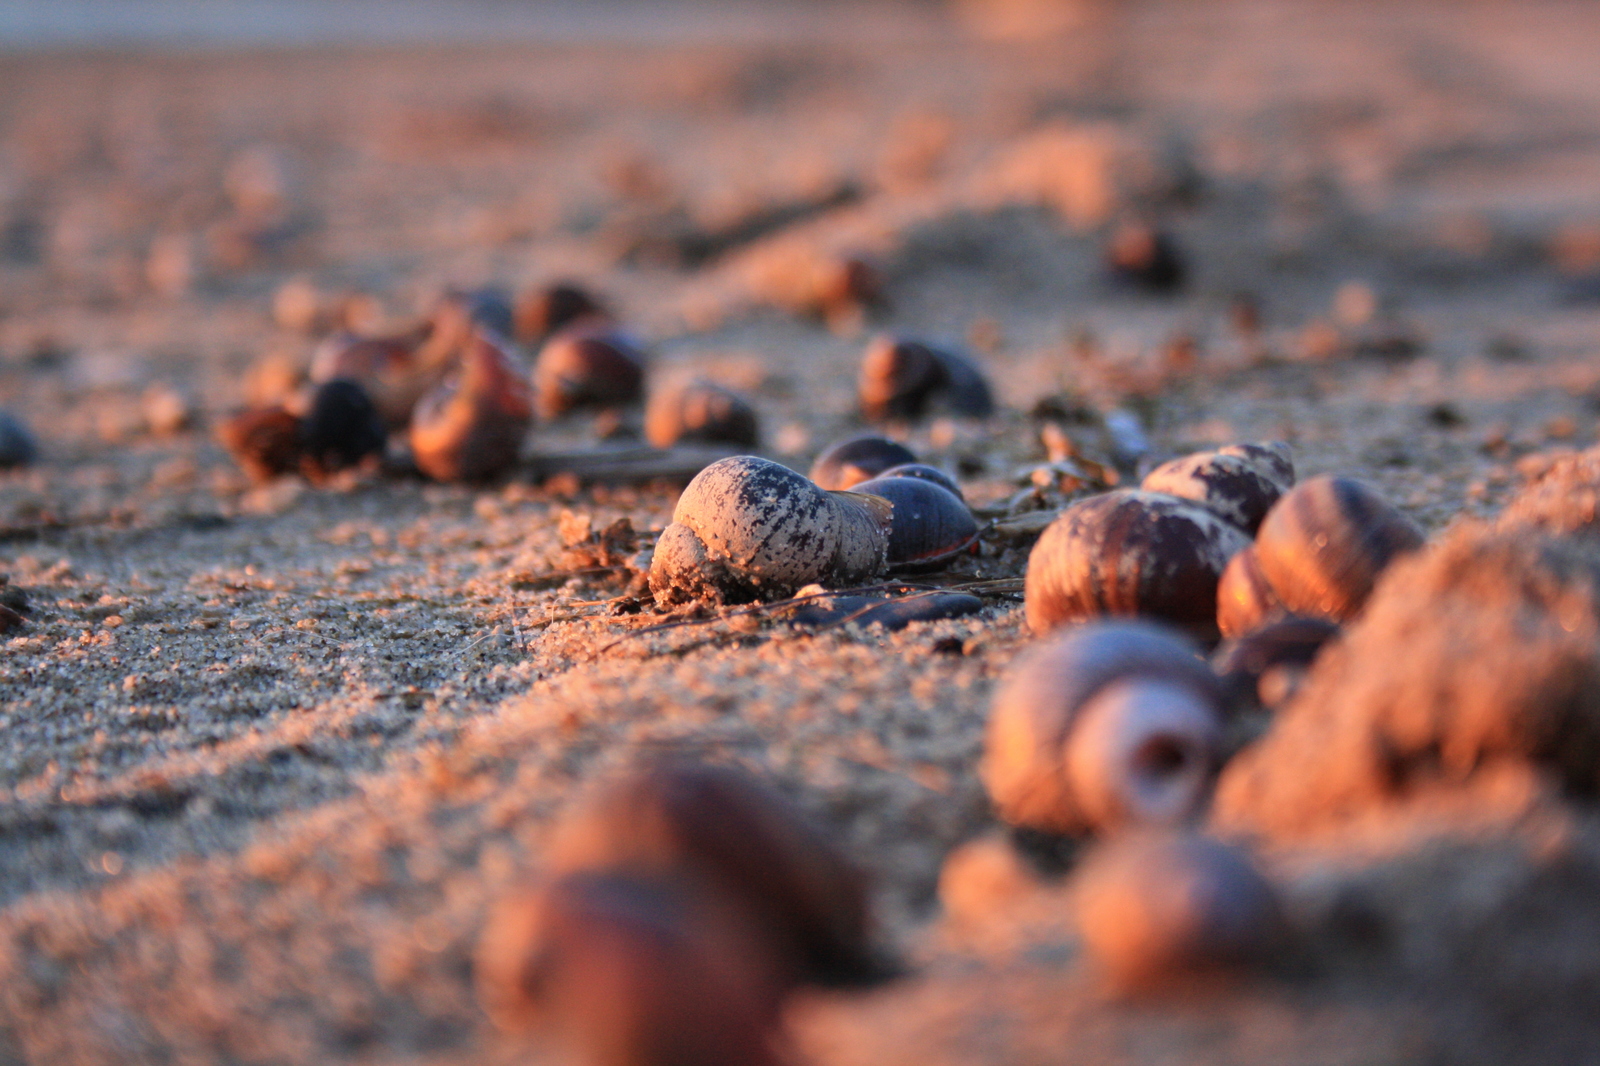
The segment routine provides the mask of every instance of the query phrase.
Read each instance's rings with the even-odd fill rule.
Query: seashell
[[[1275,891],[1242,850],[1200,835],[1140,835],[1110,842],[1085,862],[1074,881],[1074,901],[1079,927],[1089,954],[1112,984],[1126,991],[1146,989],[1182,978],[1202,977],[1237,970],[1265,960],[1284,935],[1284,920]]]
[[[362,337],[347,333],[336,333],[324,339],[313,352],[309,375],[310,381],[319,383],[339,379],[355,381],[367,392],[387,426],[397,429],[406,426],[419,399],[440,380],[440,368],[422,366],[417,350],[423,339],[421,332],[375,337]]]
[[[532,346],[541,345],[557,332],[580,321],[588,320],[596,323],[610,320],[611,316],[602,304],[584,288],[572,282],[558,282],[545,286],[527,290],[517,300],[514,312],[514,335],[521,343]]]
[[[302,472],[314,481],[334,472],[355,466],[367,457],[382,455],[387,439],[387,431],[374,404],[359,384],[345,379],[336,379],[319,384],[314,390],[307,412],[301,418],[299,429]]]
[[[771,938],[779,970],[797,980],[827,984],[856,983],[879,975],[882,966],[873,949],[865,878],[841,850],[784,797],[734,768],[665,761],[636,770],[593,791],[559,826],[549,850],[551,868],[558,872],[596,868],[650,878],[685,876],[708,882],[751,916],[753,924]]]
[[[281,407],[250,408],[230,416],[217,426],[217,437],[251,479],[258,482],[266,482],[299,469],[301,457],[301,421],[299,417]]]
[[[971,511],[962,500],[934,482],[916,477],[880,477],[856,484],[851,491],[883,497],[893,505],[886,560],[891,570],[913,570],[938,569],[975,544],[979,534],[979,527]]]
[[[506,1031],[538,1028],[561,1043],[572,1061],[599,1066],[778,1066],[772,1038],[782,1004],[782,986],[771,972],[766,942],[740,912],[715,895],[680,882],[647,880],[602,872],[569,874],[502,900],[490,915],[473,964],[478,998],[493,1022]]]
[[[1217,591],[1217,626],[1224,638],[1238,637],[1288,613],[1260,570],[1256,547],[1253,542],[1237,553],[1230,559],[1219,580]]]
[[[932,466],[914,462],[908,462],[891,467],[876,476],[880,478],[891,477],[911,477],[931,482],[945,489],[964,502],[964,494],[958,482],[948,474]]]
[[[36,459],[38,449],[34,436],[27,426],[17,415],[0,408],[0,469],[25,465]]]
[[[638,403],[643,399],[646,356],[632,340],[609,326],[578,323],[553,335],[540,350],[533,373],[537,410],[541,417],[552,418],[579,408],[609,408]]]
[[[531,400],[521,367],[507,353],[485,335],[479,333],[463,355],[457,379],[442,384],[419,402],[411,420],[409,439],[416,466],[429,477],[443,481],[474,481],[493,477],[514,465],[532,419]]]
[[[1012,826],[1058,834],[1082,833],[1128,824],[1175,824],[1190,818],[1206,797],[1216,770],[1221,740],[1222,690],[1193,645],[1173,630],[1143,622],[1103,622],[1084,626],[1042,642],[1024,652],[1005,677],[992,702],[980,774],[1000,817]]]
[[[511,336],[513,328],[513,314],[508,294],[494,286],[469,290],[447,288],[436,300],[421,331],[422,339],[417,350],[417,361],[420,366],[437,369],[450,366],[466,349],[475,335],[485,331],[498,341]]]
[[[650,443],[659,448],[667,448],[680,442],[701,443],[727,443],[753,448],[759,441],[757,414],[749,403],[733,391],[711,382],[694,380],[657,394],[648,405],[645,418],[645,436]]]
[[[1105,245],[1104,258],[1107,269],[1114,279],[1153,294],[1171,294],[1181,289],[1185,283],[1187,270],[1184,260],[1170,234],[1147,223],[1134,221],[1121,224],[1112,232]]]
[[[855,584],[884,572],[892,505],[877,496],[825,492],[802,476],[778,464],[751,455],[727,458],[705,468],[691,481],[677,503],[672,522],[659,538],[651,563],[650,584],[659,605],[708,597],[733,601],[786,596],[807,583]]]
[[[1243,532],[1202,507],[1173,497],[1134,490],[1118,490],[1083,499],[1066,508],[1044,532],[1030,554],[1025,581],[1025,606],[1029,627],[1040,634],[1062,624],[1107,615],[1150,616],[1208,635],[1216,631],[1217,582],[1230,557],[1250,543]]]
[[[1256,541],[1257,564],[1274,593],[1291,613],[1348,621],[1359,613],[1382,571],[1395,557],[1421,547],[1424,537],[1416,524],[1365,483],[1349,478],[1320,476],[1298,486],[1277,502],[1261,525]]]
[[[884,437],[870,434],[852,437],[830,446],[817,457],[810,470],[810,478],[822,489],[833,491],[850,489],[855,484],[875,477],[895,466],[917,462],[916,456],[908,448]]]
[[[920,418],[934,403],[940,403],[956,415],[985,418],[993,412],[992,392],[982,372],[966,357],[913,339],[879,336],[868,347],[863,357],[858,386],[862,415],[870,421]]]
[[[1153,469],[1142,481],[1140,487],[1143,491],[1164,493],[1200,504],[1244,531],[1253,535],[1268,511],[1285,490],[1274,480],[1262,474],[1254,463],[1244,457],[1213,452],[1201,452],[1169,461]]]
[[[1326,619],[1287,617],[1269,623],[1224,644],[1213,656],[1213,667],[1229,694],[1231,702],[1236,706],[1276,709],[1291,698],[1324,645],[1340,633],[1339,626]]]
[[[1235,457],[1245,460],[1261,475],[1277,485],[1281,493],[1287,493],[1296,483],[1296,474],[1289,446],[1280,441],[1238,443],[1217,448],[1216,454]]]

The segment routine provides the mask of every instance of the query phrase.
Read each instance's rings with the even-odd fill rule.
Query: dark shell
[[[471,289],[448,289],[439,297],[430,316],[435,330],[459,330],[463,342],[474,331],[487,330],[499,338],[512,338],[514,326],[514,316],[510,293],[494,285]]]
[[[533,375],[538,413],[543,417],[554,417],[579,408],[606,408],[635,404],[643,399],[646,356],[634,342],[616,330],[603,326],[578,324],[563,330],[550,338],[540,351]]]
[[[836,845],[782,796],[741,772],[726,767],[663,762],[638,770],[599,789],[564,820],[551,845],[550,860],[554,870],[605,869],[652,877],[685,875],[710,881],[752,915],[758,926],[773,936],[784,970],[803,980],[828,984],[853,983],[879,975],[880,963],[873,949],[865,878]]]
[[[1280,494],[1288,492],[1296,483],[1296,473],[1288,444],[1280,441],[1238,443],[1217,448],[1217,454],[1237,457],[1246,461],[1260,474],[1278,486]]]
[[[1219,580],[1217,591],[1217,626],[1224,638],[1236,637],[1254,630],[1272,619],[1286,614],[1287,610],[1277,597],[1260,568],[1255,544],[1251,543],[1230,559]]]
[[[1325,644],[1340,633],[1340,627],[1326,619],[1287,617],[1269,623],[1221,646],[1213,656],[1212,663],[1236,707],[1262,706],[1270,709],[1277,705],[1279,698],[1268,698],[1260,691],[1263,678],[1276,669],[1283,668],[1302,671],[1309,669]]]
[[[458,379],[443,384],[418,403],[411,422],[409,440],[417,467],[427,476],[442,481],[474,481],[495,477],[515,464],[532,419],[531,400],[520,366],[499,346],[480,333],[463,356]]]
[[[645,420],[645,436],[650,443],[661,449],[682,442],[707,443],[727,443],[745,447],[755,447],[759,441],[758,419],[753,408],[743,397],[724,387],[710,382],[695,380],[663,392],[652,398],[647,408]]]
[[[1193,501],[1207,508],[1246,532],[1253,535],[1270,508],[1286,491],[1264,474],[1247,458],[1206,451],[1175,459],[1154,468],[1143,480],[1140,487],[1146,491],[1164,493]]]
[[[354,466],[369,456],[382,455],[387,438],[387,430],[375,405],[360,385],[347,379],[333,379],[317,386],[312,395],[309,409],[302,418],[299,429],[303,468],[308,475],[314,478]]]
[[[1056,833],[1075,833],[1096,827],[1096,815],[1071,773],[1072,741],[1082,712],[1098,695],[1122,681],[1159,682],[1186,690],[1200,707],[1219,717],[1223,706],[1221,686],[1192,643],[1175,631],[1144,622],[1105,622],[1091,624],[1045,639],[1023,653],[1005,676],[992,701],[981,776],[1000,817],[1010,825]]]
[[[716,895],[679,880],[649,880],[600,871],[576,872],[500,901],[489,918],[473,966],[479,1000],[496,1025],[511,1032],[536,1027],[560,1042],[571,1060],[608,1066],[685,1063],[713,1066],[777,1066],[771,1035],[777,1023],[785,988],[770,970],[766,942],[745,915]]]
[[[887,556],[890,569],[912,570],[938,568],[972,546],[978,537],[979,527],[971,511],[962,500],[934,482],[915,477],[879,477],[854,485],[852,491],[887,498],[893,505]]]
[[[37,446],[33,435],[24,422],[17,416],[8,411],[0,409],[0,469],[24,465],[32,461],[37,456]]]
[[[300,418],[281,407],[248,409],[226,419],[216,427],[218,439],[253,480],[266,481],[299,470],[301,455]]]
[[[935,593],[919,592],[895,597],[876,597],[861,595],[842,595],[823,597],[802,603],[786,616],[786,621],[799,626],[822,627],[852,623],[864,626],[877,625],[891,631],[899,630],[912,623],[960,617],[973,614],[983,609],[985,603],[978,597],[961,593]]]
[[[1217,582],[1230,557],[1250,543],[1243,532],[1201,507],[1174,497],[1132,490],[1119,490],[1081,500],[1064,510],[1049,526],[1031,552],[1025,582],[1025,607],[1030,629],[1042,634],[1062,624],[1104,616],[1145,616],[1165,620],[1208,636],[1216,631]]]
[[[1090,955],[1113,983],[1129,990],[1246,967],[1266,959],[1283,936],[1284,922],[1277,894],[1241,849],[1198,835],[1161,836],[1134,836],[1113,841],[1088,858],[1075,880],[1074,895],[1079,927]]]
[[[523,293],[515,305],[515,336],[522,343],[535,346],[544,343],[551,335],[581,320],[610,318],[609,313],[599,301],[581,286],[568,282],[559,282],[540,288],[533,288]]]
[[[1187,270],[1184,259],[1170,234],[1146,223],[1132,222],[1118,226],[1107,241],[1104,254],[1107,268],[1114,279],[1152,293],[1169,294],[1180,290],[1185,283]]]
[[[915,340],[883,336],[872,341],[864,355],[858,384],[862,415],[870,421],[919,418],[935,403],[941,403],[953,413],[971,417],[987,417],[993,410],[992,392],[983,374],[964,356]]]
[[[873,435],[859,435],[832,445],[820,454],[811,467],[810,478],[819,487],[826,490],[846,490],[863,481],[876,477],[894,466],[917,462],[917,457],[907,448],[884,437]]]
[[[1354,479],[1323,476],[1304,482],[1282,498],[1263,521],[1255,541],[1258,566],[1279,600],[1292,613],[1348,621],[1359,613],[1383,570],[1395,557],[1420,547],[1425,539],[1416,524],[1369,486]]]
[[[958,498],[964,501],[964,495],[958,482],[947,473],[929,465],[920,463],[904,463],[885,470],[877,476],[881,478],[894,477],[910,477],[929,481],[945,489]]]

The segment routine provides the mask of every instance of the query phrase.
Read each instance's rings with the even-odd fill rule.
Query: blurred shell
[[[516,339],[525,345],[536,346],[542,344],[558,331],[582,320],[604,321],[610,318],[609,313],[597,299],[581,286],[571,282],[559,282],[526,290],[517,300],[514,314]]]
[[[753,407],[743,398],[731,390],[710,382],[694,380],[662,392],[652,398],[647,408],[645,420],[645,435],[650,444],[664,449],[681,442],[704,443],[727,443],[753,448],[759,443],[758,420]]]
[[[579,324],[563,330],[550,338],[540,351],[533,373],[537,410],[541,417],[555,417],[578,408],[610,408],[638,403],[643,399],[646,356],[632,340],[610,327]]]
[[[1219,580],[1217,592],[1217,622],[1220,633],[1226,638],[1238,637],[1259,627],[1274,618],[1288,613],[1260,570],[1256,545],[1252,543],[1237,553],[1230,559]]]
[[[883,471],[878,477],[911,477],[931,482],[945,489],[957,498],[964,501],[964,494],[958,482],[942,470],[926,464],[912,462],[900,464]]]
[[[858,483],[851,491],[883,497],[893,504],[887,558],[890,569],[906,570],[937,569],[976,543],[979,531],[978,525],[970,510],[962,500],[935,482],[914,477],[881,477]]]
[[[463,354],[478,333],[486,332],[499,343],[512,336],[513,316],[508,294],[494,286],[474,289],[447,289],[437,298],[428,314],[422,331],[423,337],[417,351],[417,362],[421,367],[438,368],[448,366]]]
[[[781,1004],[781,987],[771,974],[766,943],[740,913],[715,894],[680,882],[647,880],[600,872],[572,874],[502,900],[490,916],[476,954],[474,970],[479,1000],[496,1025],[511,1032],[538,1026],[559,1041],[572,1060],[594,1066],[777,1066],[772,1037]]]
[[[312,395],[310,405],[299,425],[302,470],[314,481],[330,473],[358,465],[365,458],[382,454],[387,438],[387,431],[374,404],[359,384],[345,379],[334,379],[318,385]]]
[[[1278,598],[1291,613],[1348,621],[1360,611],[1382,571],[1395,557],[1421,547],[1424,538],[1418,526],[1369,486],[1353,479],[1323,476],[1304,482],[1282,498],[1270,511],[1256,536],[1257,565]]]
[[[1283,685],[1292,675],[1283,674],[1286,669],[1301,675],[1311,666],[1326,643],[1339,635],[1340,627],[1325,619],[1286,617],[1257,628],[1220,647],[1213,656],[1213,666],[1229,694],[1230,700],[1236,707],[1259,707],[1274,709],[1292,695],[1295,684]],[[1274,691],[1263,692],[1264,687]]]
[[[993,412],[992,392],[983,374],[964,356],[915,340],[881,335],[870,344],[863,357],[858,385],[862,414],[870,421],[919,418],[938,402],[955,414],[972,417],[986,417]]]
[[[1081,500],[1064,510],[1048,527],[1030,554],[1025,582],[1025,605],[1029,627],[1042,634],[1059,625],[1106,615],[1145,616],[1162,619],[1207,635],[1216,631],[1217,582],[1230,557],[1250,543],[1243,532],[1197,505],[1169,496],[1131,490],[1118,490]]]
[[[1071,765],[1080,715],[1100,694],[1124,679],[1175,687],[1191,695],[1195,704],[1217,716],[1222,712],[1221,686],[1191,643],[1171,629],[1142,622],[1105,622],[1087,625],[1041,641],[1024,652],[1006,674],[992,701],[980,774],[998,813],[1007,824],[1054,833],[1075,833],[1096,828],[1107,790],[1094,783],[1105,778],[1090,774],[1093,797],[1082,792]],[[1127,692],[1101,705],[1110,710],[1076,757],[1081,764],[1092,761],[1090,752],[1138,751],[1138,714],[1126,715]],[[1156,720],[1150,736],[1163,732],[1163,720]],[[1185,710],[1182,721],[1194,721]]]
[[[801,980],[848,984],[876,974],[879,965],[872,952],[866,880],[838,847],[782,796],[733,768],[663,762],[635,771],[598,788],[565,817],[550,845],[549,861],[556,872],[598,868],[651,877],[689,875],[707,880],[751,914],[754,924],[772,937],[780,969]]]
[[[832,445],[820,454],[811,467],[810,476],[817,486],[826,490],[845,490],[860,482],[877,476],[895,466],[917,462],[917,457],[907,448],[882,436],[866,434],[852,437]]]
[[[1248,533],[1253,535],[1268,511],[1285,491],[1277,482],[1260,472],[1257,466],[1244,457],[1213,452],[1203,452],[1175,459],[1158,466],[1143,479],[1140,488],[1146,491],[1164,493],[1198,503]]]
[[[339,332],[326,338],[314,350],[309,376],[314,383],[341,379],[355,381],[367,392],[387,426],[398,429],[408,423],[418,400],[440,380],[441,368],[422,366],[417,355],[421,334],[404,334],[376,337],[362,337]]]
[[[457,378],[441,385],[418,403],[411,422],[409,440],[417,467],[429,477],[443,481],[473,481],[493,477],[514,465],[532,419],[530,399],[521,367],[501,348],[485,336],[479,334],[464,354]]]
[[[652,561],[650,583],[659,604],[706,597],[740,599],[779,597],[813,582],[854,584],[882,573],[885,568],[891,505],[876,496],[825,492],[804,477],[780,465],[757,457],[743,456],[721,460],[704,469],[688,484],[675,509],[672,522],[659,540]]]
[[[234,414],[217,425],[217,437],[252,480],[263,482],[299,470],[301,455],[300,418],[280,407],[250,409]]]
[[[1242,850],[1204,836],[1138,836],[1112,841],[1090,857],[1074,880],[1074,896],[1080,930],[1090,955],[1113,984],[1125,990],[1148,988],[1176,978],[1202,976],[1232,970],[1264,960],[1283,936],[1284,924],[1276,894]]]
[[[33,435],[27,426],[19,417],[7,410],[0,409],[0,469],[24,465],[33,461],[37,454],[37,446]]]

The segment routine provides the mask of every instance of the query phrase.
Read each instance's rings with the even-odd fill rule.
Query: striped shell
[[[887,558],[890,569],[901,570],[936,569],[971,547],[977,540],[979,527],[971,511],[963,501],[935,482],[916,477],[884,476],[856,484],[851,491],[883,497],[893,504]]]
[[[1271,507],[1287,490],[1246,458],[1217,452],[1203,452],[1172,460],[1157,467],[1144,478],[1140,486],[1144,491],[1164,493],[1198,503],[1248,533],[1253,534]]]

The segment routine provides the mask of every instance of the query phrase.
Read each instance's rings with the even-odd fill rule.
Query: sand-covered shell
[[[1193,501],[1207,508],[1246,532],[1253,535],[1271,507],[1286,491],[1285,487],[1260,469],[1259,465],[1242,456],[1211,452],[1200,452],[1169,461],[1149,471],[1139,487],[1145,491],[1164,493]]]
[[[1202,807],[1216,771],[1221,743],[1222,691],[1194,645],[1174,631],[1144,622],[1105,622],[1084,626],[1042,641],[1024,652],[1006,675],[991,704],[981,775],[999,817],[1012,826],[1058,834],[1096,832],[1128,825],[1183,823]]]
[[[832,445],[820,453],[810,469],[810,478],[820,488],[831,491],[846,490],[858,483],[878,476],[893,467],[918,461],[916,455],[903,445],[879,435],[865,434],[851,437]]]
[[[1039,634],[1067,623],[1105,616],[1144,616],[1161,619],[1206,635],[1215,632],[1218,580],[1229,559],[1249,543],[1246,533],[1196,504],[1170,496],[1134,490],[1118,490],[1080,500],[1063,511],[1044,532],[1030,554],[1025,582],[1025,608],[1030,629]]]
[[[992,391],[985,376],[970,359],[951,350],[909,338],[881,336],[872,340],[863,357],[858,384],[861,413],[870,421],[918,418],[937,403],[957,415],[982,418],[993,412]]]
[[[32,461],[37,456],[37,447],[33,434],[22,420],[12,412],[0,408],[0,469],[24,465]]]
[[[248,409],[234,413],[218,424],[215,435],[252,480],[263,482],[298,471],[301,458],[301,419],[283,407],[263,407]]]
[[[1289,616],[1271,621],[1226,643],[1217,649],[1212,659],[1213,668],[1223,683],[1235,708],[1259,707],[1273,710],[1285,704],[1292,697],[1324,646],[1339,634],[1340,626],[1326,619]]]
[[[549,419],[580,408],[615,408],[642,402],[647,358],[642,348],[632,338],[609,325],[579,322],[556,333],[540,349],[533,373],[538,415]]]
[[[972,547],[979,535],[979,527],[971,511],[962,500],[934,481],[912,476],[884,476],[856,484],[851,491],[883,497],[893,504],[887,558],[890,570],[937,569]]]
[[[1079,928],[1088,952],[1105,978],[1122,991],[1146,990],[1186,979],[1216,977],[1265,961],[1283,940],[1285,924],[1276,892],[1242,849],[1199,835],[1141,834],[1108,842],[1087,859],[1074,878],[1073,893]]]
[[[457,377],[440,386],[418,403],[411,422],[409,438],[416,466],[426,475],[440,481],[473,481],[494,477],[514,465],[532,420],[531,400],[521,366],[497,343],[480,332],[463,355]]]
[[[605,1066],[778,1066],[772,1037],[782,1003],[782,986],[771,972],[768,945],[742,914],[714,892],[684,881],[646,879],[599,871],[572,873],[504,898],[491,912],[473,964],[479,1002],[498,1027],[513,1032],[536,1028],[559,1044],[572,1062]]]
[[[563,281],[528,289],[517,299],[514,310],[514,327],[516,340],[526,345],[537,346],[542,344],[558,331],[581,321],[602,322],[610,319],[610,314],[601,301],[576,282]]]
[[[747,400],[729,388],[699,379],[685,382],[654,395],[647,406],[644,431],[647,440],[657,448],[667,448],[678,443],[724,443],[753,448],[759,443],[759,425],[755,410]]]
[[[344,379],[334,379],[320,384],[313,390],[308,408],[302,417],[299,428],[302,471],[313,480],[359,464],[369,457],[382,456],[387,439],[387,431],[376,407],[363,388],[355,382]]]
[[[1255,543],[1251,543],[1230,559],[1219,580],[1217,591],[1217,626],[1224,639],[1238,637],[1288,613],[1260,569]]]
[[[663,605],[708,597],[733,601],[781,597],[811,583],[853,585],[884,573],[892,505],[878,497],[848,493],[828,493],[790,469],[758,457],[738,456],[716,462],[694,477],[678,501],[671,523],[656,543],[649,580],[657,602]]]
[[[947,490],[958,499],[965,501],[964,494],[958,481],[946,472],[930,465],[916,462],[910,462],[897,465],[883,471],[878,477],[907,477],[916,478],[934,483]]]
[[[873,948],[866,879],[834,842],[782,796],[743,773],[728,767],[667,761],[641,768],[604,784],[578,803],[559,826],[548,853],[551,868],[557,871],[604,869],[651,877],[690,876],[710,882],[751,915],[753,923],[772,939],[779,970],[801,981],[854,984],[877,976],[882,965]]]
[[[1322,476],[1303,483],[1281,498],[1264,519],[1256,538],[1256,558],[1260,570],[1278,599],[1292,613],[1348,621],[1359,613],[1382,571],[1397,557],[1421,547],[1424,537],[1416,524],[1365,483],[1350,478]]]

